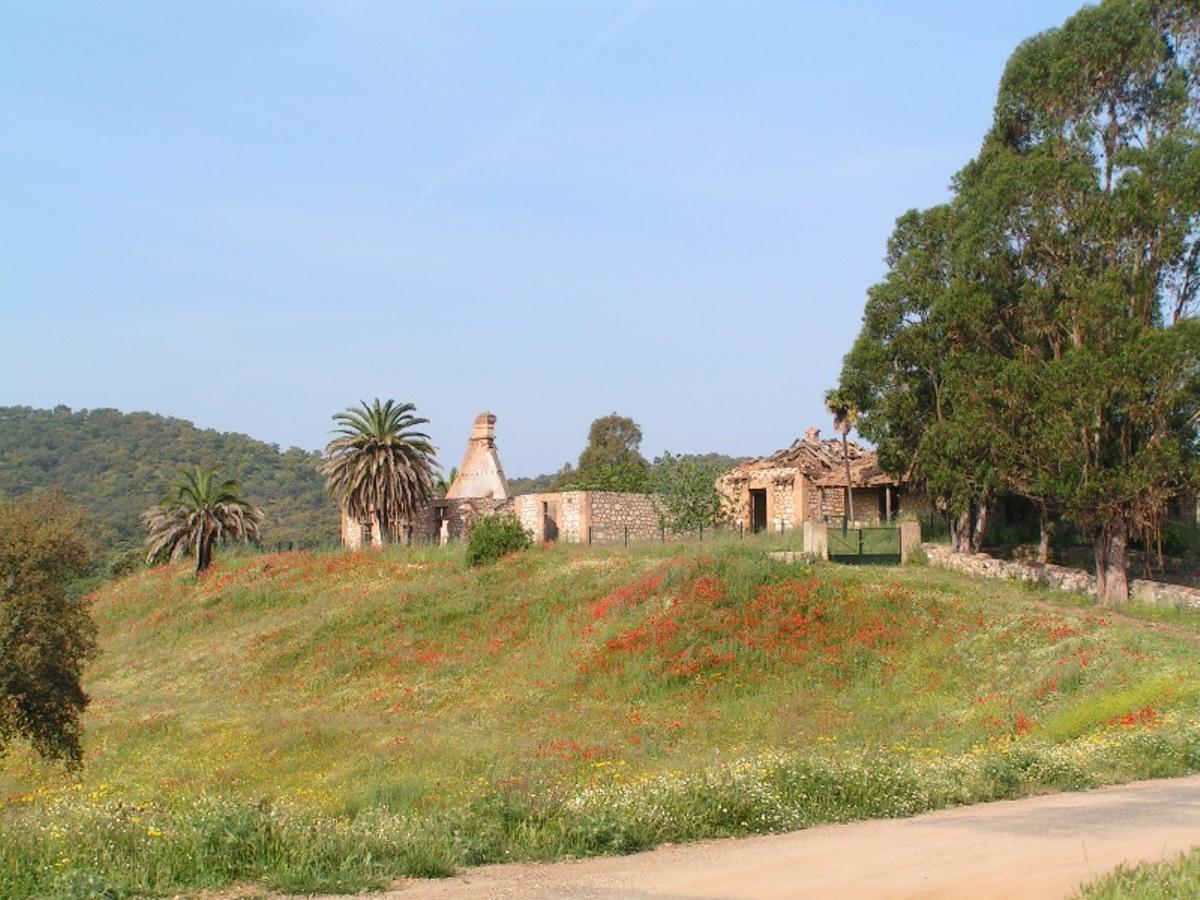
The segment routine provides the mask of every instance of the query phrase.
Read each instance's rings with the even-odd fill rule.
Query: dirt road
[[[764,898],[1023,898],[1070,897],[1080,883],[1125,863],[1169,858],[1200,842],[1200,776],[1090,791],[978,805],[902,819],[824,826],[787,834],[673,846],[630,856],[545,864],[512,864],[478,868],[447,880],[403,882],[383,897],[393,900],[481,900],[485,898],[558,898],[565,900],[615,900],[619,898]]]

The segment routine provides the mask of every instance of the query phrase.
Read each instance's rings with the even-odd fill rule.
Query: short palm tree
[[[428,436],[415,428],[429,421],[414,415],[416,407],[411,403],[381,402],[377,398],[371,406],[364,402],[332,416],[339,427],[334,430],[335,438],[326,446],[326,457],[320,465],[328,490],[351,518],[357,521],[373,521],[381,538],[396,537],[402,524],[411,519],[418,509],[429,501],[433,493],[433,474],[436,469],[435,451]]]
[[[229,537],[244,541],[258,540],[264,515],[262,509],[240,498],[240,484],[235,480],[216,481],[216,467],[197,467],[193,470],[182,469],[167,496],[160,504],[145,511],[141,518],[147,530],[148,562],[167,554],[173,562],[190,552],[195,552],[197,564],[196,575],[202,574],[210,565],[215,541]]]
[[[457,477],[457,467],[452,467],[448,475],[444,475],[440,470],[433,475],[434,495],[439,498],[445,498],[450,488],[453,484]]]
[[[858,411],[855,404],[836,391],[829,391],[825,398],[828,411],[834,416],[834,429],[841,434],[846,475],[846,484],[847,522],[854,521],[851,473],[848,449],[848,434],[857,421]]]

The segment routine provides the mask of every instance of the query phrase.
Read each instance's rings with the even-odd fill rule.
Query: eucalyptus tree
[[[147,531],[147,562],[167,556],[172,562],[191,552],[195,552],[197,576],[201,574],[211,565],[214,546],[218,540],[232,539],[246,542],[258,540],[264,515],[260,508],[242,499],[239,483],[235,480],[216,481],[216,467],[197,467],[191,470],[182,469],[167,495],[161,503],[144,511],[141,518]]]
[[[979,299],[959,316],[962,338],[994,347],[995,373],[988,396],[1001,421],[1022,419],[1016,434],[1020,452],[1008,461],[1008,480],[1049,498],[1093,535],[1100,596],[1111,603],[1127,599],[1127,546],[1132,537],[1148,538],[1157,528],[1167,502],[1195,476],[1195,421],[1200,409],[1200,335],[1194,320],[1200,236],[1200,5],[1192,0],[1106,0],[1021,45],[1011,58],[1002,79],[993,125],[980,155],[960,176],[958,201],[963,275]],[[988,278],[998,258],[1006,269],[997,279]]]
[[[982,367],[980,350],[952,337],[961,302],[961,287],[954,250],[957,222],[955,208],[947,204],[920,211],[910,210],[898,219],[885,254],[888,270],[884,280],[869,290],[861,331],[844,361],[835,397],[839,404],[852,404],[858,413],[855,429],[876,446],[881,465],[890,472],[901,473],[930,495],[939,507],[957,517],[953,537],[956,549],[977,550],[986,529],[988,497],[996,490],[996,467],[989,462],[993,448],[977,424],[984,415],[973,406],[976,396],[970,385]]]
[[[987,496],[1001,490],[1033,498],[1048,519],[1059,514],[1080,524],[1093,538],[1100,595],[1112,603],[1127,598],[1126,556],[1129,540],[1153,535],[1171,498],[1196,478],[1197,422],[1200,417],[1200,336],[1195,317],[1200,277],[1200,4],[1195,0],[1105,0],[1019,46],[1006,66],[991,127],[979,155],[956,176],[950,205],[902,217],[889,247],[889,273],[869,296],[863,331],[846,360],[841,386],[863,409],[859,432],[878,442],[885,466],[914,472],[963,519],[969,503],[985,514]],[[959,535],[973,548],[982,529],[977,511],[974,535]]]
[[[377,397],[370,406],[365,402],[334,415],[336,437],[327,445],[320,469],[330,493],[352,519],[375,522],[381,540],[397,539],[401,527],[434,495],[435,451],[427,435],[417,429],[429,420],[415,416],[416,409],[413,403],[381,402]]]

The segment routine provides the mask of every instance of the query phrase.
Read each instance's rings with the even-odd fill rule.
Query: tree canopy
[[[715,485],[716,479],[731,466],[714,463],[711,459],[685,455],[674,455],[668,452],[654,461],[651,483],[662,527],[676,534],[694,531],[714,525],[720,513],[720,498]]]
[[[649,489],[649,465],[639,451],[642,438],[640,426],[630,418],[615,413],[593,420],[589,430],[587,444],[579,458],[578,467],[573,470],[567,465],[554,482],[554,490],[597,490],[643,492]]]
[[[67,502],[59,491],[32,493],[16,501],[0,499],[0,754],[15,737],[27,740],[41,755],[77,766],[81,758],[79,717],[89,701],[81,686],[82,666],[96,653],[95,630],[84,598],[70,595],[66,586],[87,569],[90,554],[82,509]]]
[[[1126,550],[1129,539],[1154,533],[1169,499],[1195,480],[1200,392],[1200,325],[1194,320],[1200,272],[1200,7],[1193,0],[1105,0],[1022,44],[1009,59],[999,90],[994,119],[978,156],[957,175],[950,204],[902,215],[889,242],[886,279],[870,291],[861,334],[845,360],[839,390],[860,408],[859,432],[877,443],[884,465],[915,474],[946,508],[958,514],[957,542],[972,550],[985,527],[988,500],[1000,491],[1028,496],[1046,512],[1073,520],[1093,536],[1101,594],[1111,601],[1127,597]]]

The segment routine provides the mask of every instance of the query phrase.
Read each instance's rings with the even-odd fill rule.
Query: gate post
[[[907,563],[913,552],[921,547],[921,526],[919,520],[909,520],[900,522],[899,533],[901,565]]]
[[[805,520],[803,526],[802,550],[805,554],[814,556],[827,562],[829,557],[828,536],[828,523]]]

